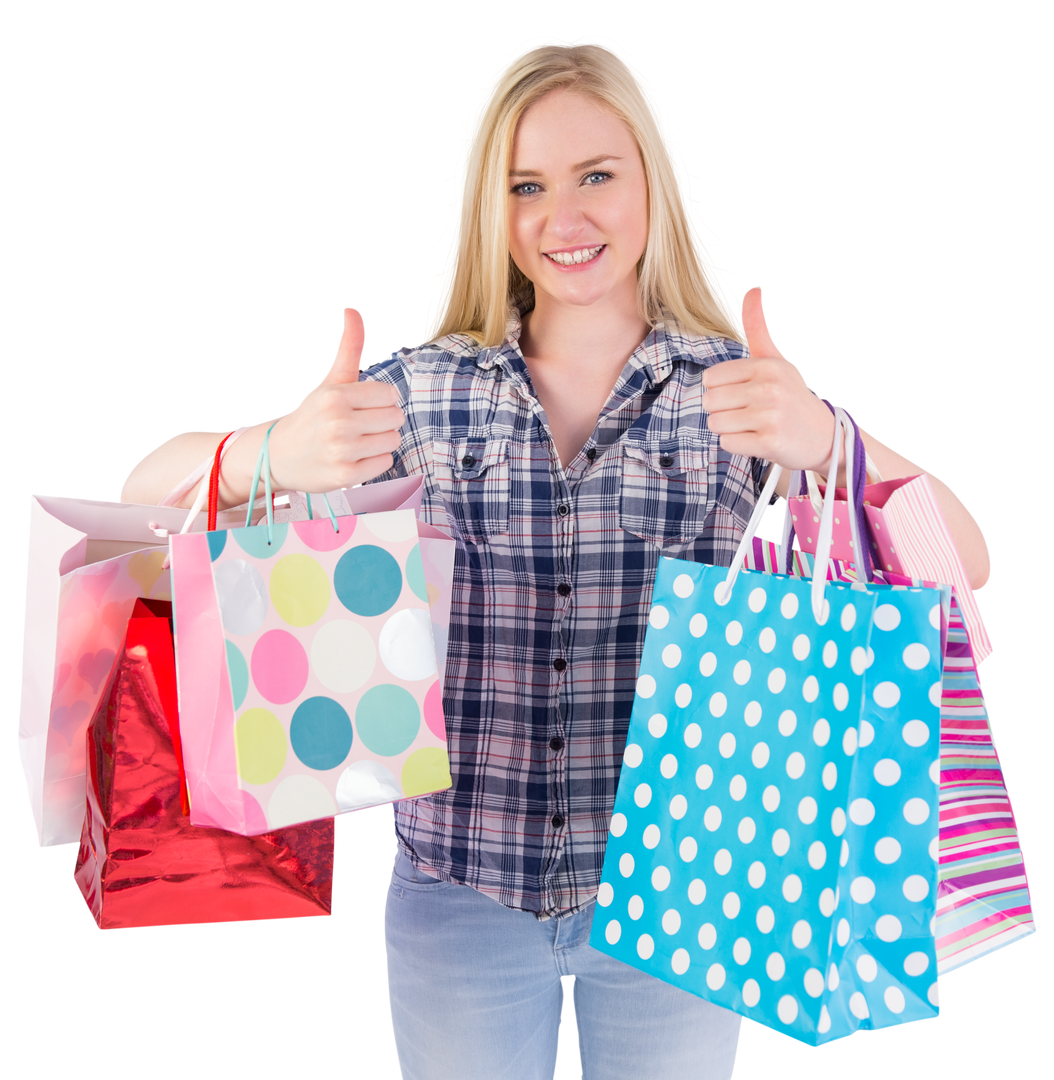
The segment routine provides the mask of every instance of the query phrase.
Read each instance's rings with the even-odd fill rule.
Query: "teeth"
[[[593,248],[579,249],[572,253],[562,252],[548,253],[547,257],[561,265],[567,266],[571,265],[575,265],[590,261],[597,256],[604,246],[602,245]]]

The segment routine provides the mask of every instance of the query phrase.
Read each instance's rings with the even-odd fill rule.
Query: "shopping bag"
[[[440,682],[422,549],[422,528],[413,508],[319,517],[170,537],[180,720],[192,822],[251,835],[279,827],[441,790],[450,786]],[[440,544],[447,555],[447,594],[452,576],[453,540],[425,528],[434,566]],[[361,499],[373,508],[383,504],[383,485],[369,485]],[[398,483],[386,493],[399,505],[419,478]]]
[[[168,602],[136,600],[127,630],[86,735],[88,769],[87,806],[74,876],[100,928],[330,914],[334,833],[332,818],[251,838],[191,825],[182,806],[174,660]]]
[[[826,1042],[865,1027],[880,1027],[937,1014],[934,932],[937,857],[937,752],[940,679],[939,592],[819,582],[661,559],[592,933],[592,946],[705,998],[810,1043]],[[740,548],[742,556],[761,515],[757,513]]]

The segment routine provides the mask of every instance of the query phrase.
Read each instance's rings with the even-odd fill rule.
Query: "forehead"
[[[552,91],[531,105],[520,118],[513,141],[511,168],[515,170],[550,171],[570,168],[580,163],[606,157],[638,157],[636,142],[628,126],[605,105],[593,97],[578,91],[561,89]]]

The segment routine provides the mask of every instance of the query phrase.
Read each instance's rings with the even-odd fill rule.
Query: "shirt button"
[[[470,454],[463,456],[461,463],[464,468],[471,468],[475,463],[475,458]]]
[[[560,504],[558,507],[558,513],[561,517],[565,517],[570,513],[570,509],[569,505],[565,504]]]
[[[560,583],[557,587],[557,591],[560,596],[565,597],[569,596],[572,591],[571,587],[566,583]]]
[[[592,447],[587,450],[586,455],[588,460],[592,462],[595,458],[597,452],[595,447]]]
[[[664,468],[670,468],[673,464],[673,457],[669,455],[662,455],[660,458],[660,465]]]
[[[567,661],[563,658],[558,658],[553,661],[553,668],[558,672],[562,672],[567,668]]]
[[[560,814],[554,814],[551,820],[552,825],[556,828],[560,828],[564,825],[565,821],[564,817]]]
[[[550,749],[554,751],[558,751],[562,749],[564,745],[564,741],[561,737],[554,737],[550,739],[549,744]]]

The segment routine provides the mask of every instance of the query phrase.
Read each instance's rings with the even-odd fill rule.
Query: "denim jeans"
[[[387,901],[386,934],[391,1010],[404,1080],[552,1080],[562,1002],[561,976],[575,975],[574,999],[584,1080],[727,1080],[732,1074],[741,1018],[592,949],[588,944],[594,905],[565,918],[538,921],[530,914],[506,908],[469,887],[440,881],[415,869],[401,851],[397,857]]]

